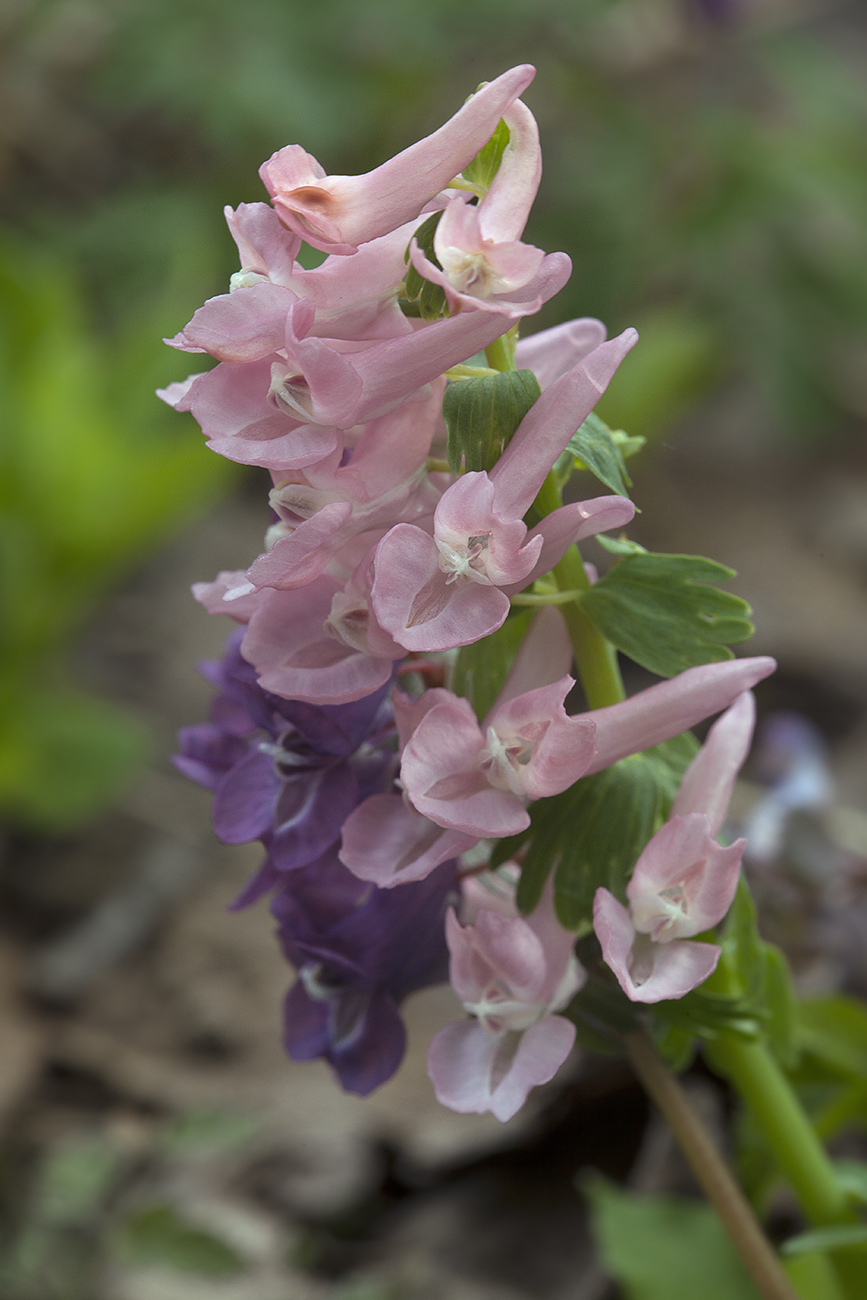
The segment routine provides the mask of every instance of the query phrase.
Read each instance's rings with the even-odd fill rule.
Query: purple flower
[[[239,907],[253,901],[280,879],[280,874],[312,863],[339,840],[343,823],[359,802],[387,786],[397,757],[387,745],[394,730],[387,683],[370,695],[344,705],[318,706],[273,695],[259,687],[254,669],[239,654],[242,631],[231,636],[223,661],[201,665],[203,673],[218,689],[209,724],[184,729],[180,734],[182,752],[173,760],[181,772],[214,791],[213,820],[216,833],[226,844],[261,839],[268,850],[268,860],[237,901]]]
[[[284,953],[298,971],[298,979],[286,997],[284,1042],[287,1053],[298,1061],[322,1056],[333,1066],[344,1089],[366,1096],[395,1073],[405,1052],[406,1032],[397,1007],[409,993],[448,979],[448,955],[444,932],[445,909],[455,901],[455,862],[445,863],[424,880],[393,890],[380,889],[356,878],[340,863],[333,848],[316,861],[292,873],[272,904]]]

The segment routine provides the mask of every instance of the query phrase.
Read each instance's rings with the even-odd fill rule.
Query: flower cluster
[[[577,541],[632,520],[633,503],[618,494],[531,511],[553,469],[638,337],[631,328],[609,342],[599,321],[582,319],[517,340],[518,325],[561,288],[572,270],[565,253],[546,254],[521,240],[542,171],[536,123],[520,98],[535,70],[521,65],[480,88],[442,128],[365,176],[331,176],[297,144],[280,150],[260,169],[271,203],[244,204],[225,213],[242,262],[227,294],[210,299],[170,343],[218,364],[160,393],[176,409],[191,411],[217,453],[271,472],[274,521],[253,564],[193,588],[203,607],[241,623],[221,664],[205,667],[218,690],[209,724],[184,731],[179,768],[214,791],[214,829],[227,842],[261,839],[268,857],[236,905],[270,892],[282,947],[299,974],[286,1000],[285,1047],[296,1059],[325,1056],[348,1089],[366,1094],[397,1069],[405,1041],[397,1005],[408,993],[444,979],[450,952],[452,985],[471,1018],[440,1031],[431,1047],[430,1074],[445,1105],[508,1117],[564,1062],[576,1031],[561,1013],[584,981],[571,934],[557,920],[550,886],[532,916],[520,917],[507,883],[456,882],[460,855],[529,826],[529,806],[722,710],[773,668],[766,658],[698,666],[609,707],[569,714],[573,649],[562,613],[549,604],[537,613],[486,717],[443,684],[449,653],[498,632],[517,598],[551,571]],[[718,808],[705,788],[711,777],[689,777],[691,791],[642,857],[629,892],[630,912],[609,895],[596,908],[604,955],[630,997],[677,996],[711,969],[710,946],[685,940],[724,913],[740,851],[714,845]],[[506,369],[532,372],[539,397],[501,440],[502,452],[487,469],[446,470],[444,387]],[[311,271],[297,261],[302,241],[328,255]],[[684,949],[705,948],[704,960],[682,959],[674,983],[668,968]],[[395,687],[396,675],[431,683],[421,692]],[[489,367],[466,364],[487,348]]]

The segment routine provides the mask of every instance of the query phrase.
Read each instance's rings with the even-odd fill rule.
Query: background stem
[[[732,1176],[702,1123],[697,1117],[677,1080],[660,1057],[648,1036],[641,1029],[625,1035],[625,1043],[632,1065],[648,1093],[668,1124],[695,1176],[725,1228],[744,1265],[764,1300],[799,1300],[740,1188]]]

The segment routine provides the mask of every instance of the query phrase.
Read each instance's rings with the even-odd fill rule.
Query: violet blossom
[[[269,853],[265,866],[241,898],[248,903],[283,874],[313,862],[339,840],[342,823],[357,804],[388,782],[394,757],[387,744],[393,729],[387,684],[355,703],[321,707],[279,697],[261,689],[253,669],[240,655],[241,633],[233,634],[222,662],[201,666],[220,691],[211,706],[211,723],[180,731],[182,751],[174,760],[179,770],[214,791],[213,818],[215,832],[225,844],[261,840]]]
[[[284,1012],[284,1042],[288,1055],[299,1061],[322,1056],[333,1066],[344,1089],[365,1095],[386,1081],[397,1069],[405,1052],[406,1032],[397,1007],[408,994],[447,979],[448,962],[443,923],[446,906],[455,895],[455,863],[445,864],[425,880],[396,891],[384,891],[360,881],[343,867],[332,850],[293,874],[271,904],[283,952],[298,970],[298,979],[287,995]]]

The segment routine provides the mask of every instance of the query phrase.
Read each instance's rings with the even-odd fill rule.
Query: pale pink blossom
[[[546,390],[521,422],[504,454],[490,472],[467,472],[445,491],[435,511],[433,536],[412,524],[396,524],[377,548],[372,599],[378,622],[407,650],[441,650],[473,642],[501,627],[510,609],[509,597],[549,570],[572,543],[631,520],[635,508],[625,497],[609,496],[564,506],[549,515],[529,533],[522,519],[568,440],[596,404],[620,362],[638,338],[635,330],[627,330],[619,338],[600,345]]]
[[[434,432],[440,427],[443,381],[439,381],[427,403],[407,404],[365,426],[349,460],[345,464],[339,448],[326,458],[290,476],[279,476],[269,501],[280,520],[268,530],[268,551],[254,562],[247,575],[252,586],[290,589],[303,586],[321,573],[334,555],[354,536],[379,530],[381,535],[397,521],[430,521],[442,491],[444,475],[429,476],[424,467]]]
[[[264,281],[208,301],[172,343],[185,350],[207,350],[221,360],[213,370],[160,392],[161,397],[179,410],[191,410],[214,451],[245,463],[263,464],[278,471],[305,468],[343,446],[343,431],[386,414],[405,401],[425,401],[430,395],[429,385],[453,365],[492,343],[503,331],[503,318],[480,312],[463,314],[415,329],[405,320],[406,331],[399,336],[371,341],[320,337],[312,333],[316,310],[307,298],[299,298],[289,289]]]
[[[275,694],[316,704],[339,704],[362,698],[382,686],[392,674],[395,660],[404,657],[404,652],[378,625],[369,610],[370,556],[365,557],[345,582],[325,572],[300,589],[283,591],[266,588],[257,594],[262,598],[249,621],[241,647],[242,656],[255,667],[261,687]]]
[[[477,880],[464,882],[463,925],[450,909],[445,925],[450,953],[450,981],[471,1019],[448,1025],[435,1035],[428,1052],[428,1068],[439,1102],[461,1113],[492,1113],[503,1122],[520,1110],[532,1088],[551,1079],[571,1051],[575,1036],[575,1025],[555,1013],[566,1007],[587,977],[574,955],[574,936],[560,925],[554,913],[552,888],[547,887],[536,910],[526,918],[520,917],[511,899],[486,890]]]
[[[519,241],[541,179],[541,154],[535,118],[519,99],[503,115],[511,135],[493,182],[476,207],[465,192],[450,199],[443,212],[434,235],[433,250],[440,267],[427,259],[414,240],[411,246],[411,262],[422,276],[443,288],[452,315],[462,310],[480,309],[502,313],[519,312],[529,314],[538,310],[546,295],[543,285],[553,278],[561,288],[571,272],[571,263],[563,253],[545,256],[541,250]]]
[[[354,254],[360,245],[390,231],[417,216],[461,172],[491,137],[503,113],[532,81],[536,69],[522,64],[482,87],[443,127],[367,174],[359,176],[327,176],[317,160],[296,144],[279,150],[260,168],[260,175],[282,221],[311,246],[340,255]]]
[[[754,696],[746,690],[714,725],[705,743],[688,768],[672,808],[671,818],[650,840],[640,856],[626,891],[628,909],[603,887],[598,890],[594,901],[594,926],[605,960],[632,1001],[647,1003],[680,997],[704,981],[715,968],[722,950],[717,945],[690,940],[719,923],[728,910],[736,892],[745,839],[724,848],[715,839],[724,818],[736,776],[748,750],[754,723]]]
[[[415,703],[395,692],[395,710],[400,726],[402,795],[381,795],[360,805],[345,823],[341,859],[356,875],[386,887],[421,878],[448,856],[442,830],[466,836],[462,851],[480,839],[517,833],[529,826],[528,801],[565,790],[580,777],[602,770],[613,762],[667,740],[730,704],[734,698],[774,670],[774,660],[764,657],[704,665],[689,670],[613,706],[569,717],[562,704],[574,681],[567,675],[551,680],[569,661],[569,641],[560,612],[550,609],[533,623],[498,699],[480,726],[468,702],[443,689],[428,691]],[[387,814],[389,829],[387,841],[380,838],[379,824]]]

